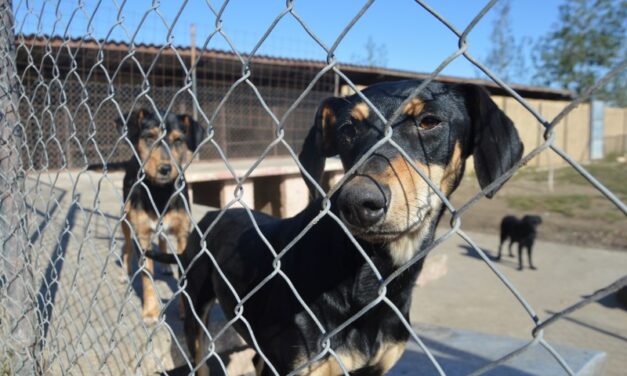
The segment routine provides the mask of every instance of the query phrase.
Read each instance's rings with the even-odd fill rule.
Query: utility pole
[[[191,70],[192,88],[192,92],[196,101],[198,101],[197,96],[197,91],[196,68],[196,54],[197,56],[196,47],[196,29],[195,24],[192,23],[190,26],[191,54]],[[197,120],[197,109],[195,104],[193,102],[192,107],[192,116],[194,120]]]

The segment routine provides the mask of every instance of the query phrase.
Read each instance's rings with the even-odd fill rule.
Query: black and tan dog
[[[123,185],[123,193],[125,201],[125,219],[122,224],[125,241],[123,257],[124,271],[121,279],[126,281],[126,277],[131,271],[131,260],[134,242],[138,245],[142,253],[151,249],[153,235],[157,230],[157,225],[161,222],[163,230],[159,239],[159,246],[162,252],[167,251],[165,236],[173,236],[177,241],[176,252],[180,253],[185,249],[190,228],[190,220],[188,214],[189,203],[187,187],[184,183],[184,177],[179,175],[180,168],[189,161],[191,154],[202,140],[204,133],[203,128],[189,116],[169,114],[163,116],[163,123],[152,111],[145,109],[140,109],[131,113],[126,119],[118,119],[118,127],[122,130],[126,123],[127,137],[133,145],[135,153],[126,164]],[[150,323],[156,321],[159,310],[159,304],[150,277],[146,274],[142,274],[143,294],[143,317],[145,322]],[[146,259],[145,272],[152,274],[154,270],[152,259]],[[139,177],[144,174],[145,178],[137,185]],[[178,194],[177,187],[185,186]]]
[[[513,258],[512,247],[512,243],[518,243],[518,254],[519,270],[523,270],[523,263],[522,258],[523,248],[527,249],[529,263],[530,269],[536,269],[532,261],[532,253],[533,247],[537,233],[537,228],[542,222],[541,217],[534,215],[525,215],[521,220],[513,216],[505,216],[502,220],[500,230],[500,241],[498,254],[496,259],[500,260],[501,256],[502,246],[505,241],[509,239],[509,256]]]
[[[193,230],[185,252],[179,257],[151,252],[148,256],[165,263],[180,262],[184,270],[187,313],[184,326],[190,351],[197,356],[201,355],[198,346],[200,336],[198,316],[217,298],[229,319],[240,311],[243,318],[235,322],[235,329],[250,344],[256,343],[278,374],[284,375],[301,366],[321,352],[322,332],[281,275],[274,275],[239,307],[235,292],[242,299],[272,273],[277,265],[328,334],[378,297],[380,281],[345,232],[330,215],[323,216],[295,244],[290,243],[320,214],[324,202],[317,198],[295,217],[281,220],[258,212],[252,213],[266,240],[278,252],[289,246],[289,250],[277,262],[242,208],[227,210],[221,218],[217,212],[208,213],[198,225],[204,236]],[[523,148],[513,124],[497,107],[483,88],[472,85],[431,83],[402,108],[402,116],[393,125],[393,140],[402,148],[422,172],[448,196],[456,189],[462,177],[466,158],[473,154],[480,186],[485,187],[521,159]],[[372,154],[331,198],[331,210],[355,237],[381,274],[387,276],[433,242],[435,229],[443,211],[443,203],[395,147],[386,142]],[[346,170],[384,136],[384,124],[357,94],[346,98],[329,98],[321,104],[300,155],[301,163],[315,179],[321,179],[326,157],[339,155]],[[330,338],[330,345],[351,375],[381,375],[387,372],[402,355],[409,333],[392,309],[382,301]],[[385,117],[389,117],[416,88],[421,81],[377,83],[362,92]],[[422,267],[422,260],[415,263],[387,286],[386,296],[408,320],[413,286]],[[297,373],[312,375],[340,375],[342,371],[336,357],[326,355]],[[258,353],[255,361],[258,374],[274,374]],[[206,254],[211,253],[215,264]]]

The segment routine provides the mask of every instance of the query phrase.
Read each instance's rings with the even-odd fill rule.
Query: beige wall
[[[623,135],[627,134],[627,108],[616,108],[606,107],[604,113],[604,133],[605,137],[609,137]]]
[[[604,112],[604,155],[615,154],[627,154],[627,108],[611,108],[607,107]]]
[[[556,125],[555,131],[557,145],[578,161],[583,162],[589,161],[589,134],[590,104],[584,103],[574,109]],[[515,124],[525,148],[525,155],[545,142],[543,137],[545,129],[538,119],[527,109],[515,99],[510,97],[493,96],[492,98],[495,102],[508,116]],[[526,99],[527,104],[541,115],[546,121],[550,122],[571,102],[565,101]],[[561,166],[567,163],[552,150],[547,149],[530,161],[527,166],[536,167]]]

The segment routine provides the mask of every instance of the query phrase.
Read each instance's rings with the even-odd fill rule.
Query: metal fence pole
[[[29,249],[26,239],[26,226],[24,194],[24,171],[21,165],[20,152],[24,134],[18,123],[18,92],[20,88],[17,79],[15,60],[16,51],[14,42],[12,0],[0,0],[0,245],[0,326],[2,333],[0,344],[0,374],[31,375],[36,373],[34,352],[36,340],[35,336],[34,301],[32,297],[33,275],[29,267]]]

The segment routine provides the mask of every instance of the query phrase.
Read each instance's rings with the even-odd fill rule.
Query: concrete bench
[[[243,184],[242,200],[250,207],[269,214],[285,218],[290,217],[302,210],[308,204],[308,189],[297,165],[292,158],[267,158],[256,167],[250,176]],[[199,161],[191,164],[186,172],[186,179],[190,186],[191,201],[196,204],[222,208],[234,198],[237,185],[233,176],[222,161]],[[343,169],[341,163],[338,159],[328,159],[322,183],[323,188],[327,189],[335,184],[343,175]],[[243,176],[256,160],[233,160],[231,164],[237,176]]]

